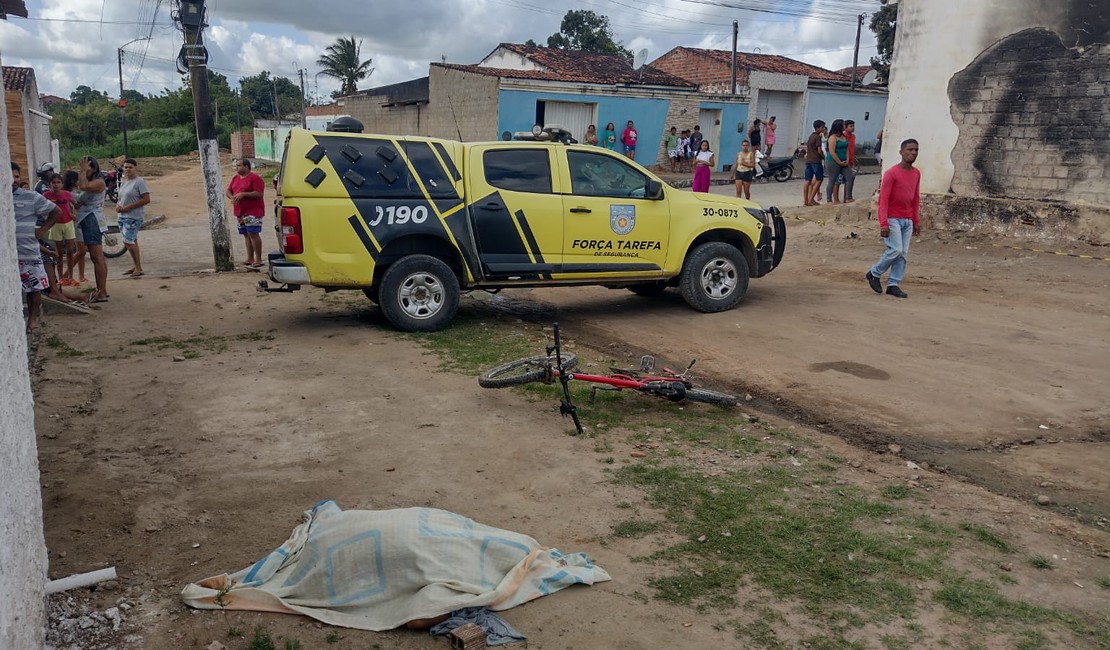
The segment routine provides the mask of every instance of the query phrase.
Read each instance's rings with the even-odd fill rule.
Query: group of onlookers
[[[844,203],[854,202],[853,192],[855,176],[855,124],[854,120],[836,119],[829,128],[823,120],[815,120],[813,124],[814,131],[807,140],[805,146],[805,160],[806,166],[804,176],[806,182],[803,188],[804,206],[820,205],[819,197],[822,185],[827,175],[826,202],[831,204],[840,203],[840,185],[844,187]]]
[[[86,253],[92,263],[95,288],[87,293],[87,302],[102,303],[108,301],[106,260],[103,251],[103,235],[109,230],[103,207],[108,185],[97,160],[87,156],[81,159],[79,169],[57,173],[53,163],[44,163],[38,170],[39,181],[33,191],[22,179],[22,171],[17,163],[11,163],[13,200],[16,225],[16,243],[21,283],[28,305],[27,331],[37,330],[42,293],[46,292],[53,299],[64,302],[71,301],[61,290],[62,285],[87,283],[85,260]],[[143,276],[138,239],[144,216],[144,206],[150,202],[150,193],[145,181],[138,176],[136,160],[129,158],[123,161],[124,178],[120,181],[115,208],[121,236],[134,264],[124,275],[134,277]]]

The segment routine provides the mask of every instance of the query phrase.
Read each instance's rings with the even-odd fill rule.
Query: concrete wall
[[[883,128],[888,97],[884,94],[835,90],[809,89],[805,123],[809,127],[805,132],[807,136],[812,132],[812,122],[819,118],[831,125],[834,119],[853,119],[856,123],[856,137],[857,147],[873,148],[878,131]]]
[[[676,48],[649,63],[652,67],[664,71],[695,83],[704,92],[722,94],[731,93],[731,64],[722,62],[710,57]],[[737,71],[737,89],[743,89],[749,85],[749,70],[739,65]]]
[[[429,135],[426,116],[429,106],[425,105],[385,106],[391,101],[387,96],[375,95],[363,95],[344,98],[342,103],[347,114],[363,123],[365,132],[372,133],[403,135]]]
[[[7,270],[0,274],[0,364],[0,427],[0,506],[0,648],[39,648],[43,645],[46,620],[44,590],[47,574],[47,559],[43,532],[41,498],[33,406],[21,304],[22,294],[16,273],[15,228],[11,193],[6,189],[11,186],[10,157],[7,137],[0,140],[0,187],[5,188],[0,194],[0,267]],[[0,111],[0,132],[7,132],[7,115]]]
[[[923,174],[922,191],[932,193],[954,192],[971,195],[1079,201],[1102,206],[1110,204],[1110,184],[1105,172],[1108,141],[1106,133],[1110,109],[1107,49],[1110,33],[1110,3],[1081,0],[1059,0],[1051,3],[1034,0],[901,0],[884,137],[888,164],[894,164],[897,143],[910,136],[920,141],[918,164]]]

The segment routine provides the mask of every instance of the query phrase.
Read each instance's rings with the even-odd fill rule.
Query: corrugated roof
[[[684,79],[646,65],[639,70],[633,70],[630,61],[619,55],[598,53],[507,43],[502,43],[497,47],[507,49],[529,59],[548,70],[544,71],[495,68],[475,65],[433,64],[483,74],[508,78],[541,80],[610,85],[644,85],[667,86],[693,89],[696,85]]]
[[[6,90],[22,92],[26,87],[28,79],[34,78],[34,72],[32,68],[12,66],[3,66],[3,75],[4,89]]]
[[[23,0],[0,0],[0,18],[6,18],[7,15],[28,18],[28,12]]]
[[[811,79],[836,82],[850,82],[850,76],[792,59],[780,55],[758,54],[743,52],[736,52],[737,66],[750,70],[756,70],[764,72],[807,76]],[[684,47],[680,46],[670,51],[681,50],[699,56],[705,57],[726,65],[731,66],[732,54],[731,50],[714,50]]]
[[[427,102],[430,96],[429,85],[429,77],[425,76],[417,79],[391,84],[361,91],[357,94],[368,96],[387,96],[390,104],[401,104],[423,102]]]

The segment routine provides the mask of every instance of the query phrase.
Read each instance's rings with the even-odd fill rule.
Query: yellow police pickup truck
[[[287,140],[281,171],[281,200],[277,205],[281,253],[269,254],[268,277],[280,287],[261,281],[261,291],[291,291],[305,285],[334,289],[361,289],[395,327],[405,331],[433,331],[446,327],[457,311],[461,291],[544,286],[602,285],[650,296],[676,286],[690,306],[704,313],[732,309],[744,297],[750,277],[765,276],[781,262],[786,236],[784,221],[775,207],[765,210],[750,201],[673,188],[630,160],[605,149],[556,141],[459,142],[432,138],[351,133],[323,133],[294,129]]]

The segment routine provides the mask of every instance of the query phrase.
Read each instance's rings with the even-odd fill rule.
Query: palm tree
[[[356,42],[353,36],[349,38],[339,37],[336,42],[326,48],[326,53],[317,60],[317,65],[322,67],[321,73],[341,81],[341,88],[338,95],[348,95],[357,92],[357,82],[369,77],[374,69],[370,67],[372,60],[360,61],[361,41]]]

